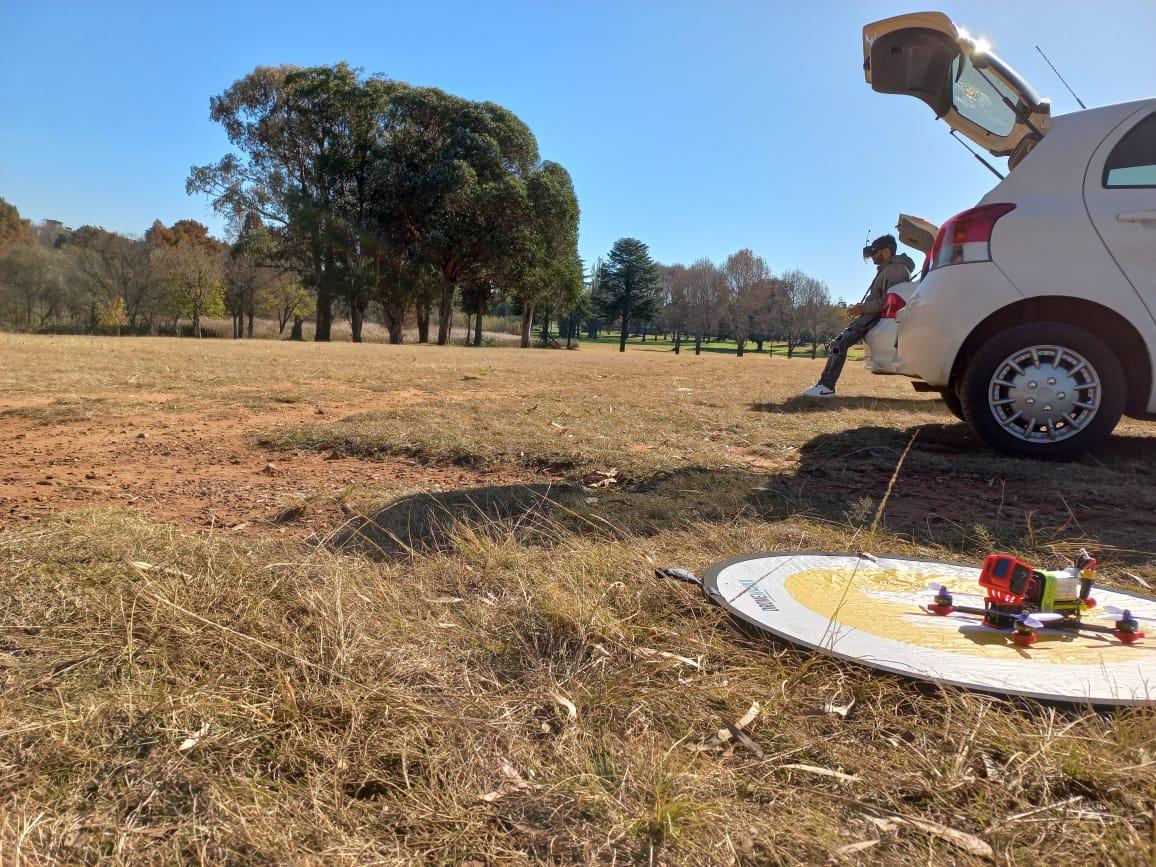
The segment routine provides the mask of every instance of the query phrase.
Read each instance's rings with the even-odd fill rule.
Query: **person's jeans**
[[[861,341],[878,320],[879,316],[875,314],[860,316],[851,322],[847,327],[828,347],[828,356],[825,368],[819,380],[819,384],[833,390],[845,364],[847,351],[853,346]]]

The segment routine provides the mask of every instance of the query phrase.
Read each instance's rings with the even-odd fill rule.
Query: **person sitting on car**
[[[853,319],[844,331],[829,345],[826,365],[818,383],[805,391],[802,396],[816,398],[834,397],[836,384],[844,365],[848,349],[861,341],[878,320],[883,307],[884,299],[890,287],[909,280],[914,267],[914,261],[904,253],[897,253],[897,242],[894,236],[887,234],[876,238],[863,252],[877,267],[877,272],[861,302],[849,308],[848,313]]]

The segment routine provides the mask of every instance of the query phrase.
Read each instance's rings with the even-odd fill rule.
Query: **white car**
[[[898,315],[898,344],[892,371],[918,379],[917,389],[940,391],[986,442],[1004,451],[1025,456],[1069,458],[1108,437],[1122,415],[1156,419],[1156,98],[1107,106],[1051,118],[1050,107],[1009,66],[938,12],[902,15],[863,28],[865,80],[878,92],[907,94],[925,101],[953,130],[995,156],[1008,156],[1008,174],[976,205],[941,225],[921,277]]]

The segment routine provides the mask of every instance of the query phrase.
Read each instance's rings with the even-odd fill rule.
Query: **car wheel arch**
[[[950,386],[957,394],[969,360],[987,340],[1008,328],[1027,323],[1045,321],[1068,323],[1087,330],[1105,342],[1121,362],[1126,380],[1125,415],[1145,418],[1152,385],[1152,358],[1142,336],[1128,320],[1108,307],[1088,300],[1063,296],[1039,296],[1020,300],[992,313],[974,328],[960,347],[952,367]]]

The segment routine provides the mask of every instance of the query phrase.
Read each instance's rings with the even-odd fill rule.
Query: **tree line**
[[[182,219],[167,227],[159,219],[139,237],[130,237],[88,225],[72,230],[52,221],[34,226],[11,205],[0,198],[0,326],[15,330],[131,334],[177,333],[180,320],[190,320],[189,332],[199,337],[202,318],[229,314],[233,319],[235,336],[251,335],[256,316],[277,317],[283,331],[290,318],[300,322],[312,315],[311,299],[291,273],[270,264],[262,245],[266,242],[260,227],[251,222],[232,246],[212,237],[202,223]]]
[[[819,343],[831,338],[841,330],[844,311],[832,303],[827,285],[796,268],[774,276],[766,260],[749,249],[740,249],[719,265],[704,257],[690,264],[666,265],[652,261],[647,246],[635,238],[617,240],[605,263],[597,262],[582,307],[591,339],[607,324],[619,329],[619,350],[624,351],[630,333],[660,333],[673,339],[673,352],[678,353],[684,340],[693,341],[695,353],[701,354],[703,343],[722,338],[735,341],[740,358],[750,342],[761,352],[766,341],[786,342],[788,357],[805,341],[811,344],[811,357],[816,357]]]
[[[0,326],[24,330],[73,330],[140,333],[175,332],[182,318],[199,337],[204,317],[231,316],[234,337],[252,336],[254,317],[272,317],[300,339],[304,320],[313,320],[315,340],[330,340],[334,318],[347,318],[354,342],[360,342],[367,316],[384,324],[391,342],[401,342],[404,326],[415,323],[419,341],[448,341],[455,308],[464,311],[473,323],[470,343],[481,344],[484,315],[496,306],[519,314],[521,343],[527,347],[536,318],[548,340],[553,319],[569,339],[581,322],[590,337],[616,322],[622,349],[632,329],[673,334],[676,353],[685,339],[694,341],[696,353],[713,338],[733,338],[741,356],[749,342],[786,341],[789,355],[806,338],[814,345],[837,330],[827,287],[797,270],[774,276],[763,258],[744,248],[717,265],[704,258],[688,265],[657,265],[639,240],[624,237],[586,276],[577,252],[579,209],[570,176],[561,165],[541,159],[532,131],[510,111],[492,102],[478,102],[337,65],[259,67],[210,100],[210,117],[223,128],[233,149],[216,162],[191,168],[186,184],[188,194],[206,194],[229,228],[230,245],[215,238],[198,222],[181,219],[168,228],[158,221],[137,239],[88,225],[74,231],[48,224],[32,227],[0,199]]]
[[[171,245],[160,242],[154,228],[137,240],[87,226],[49,244],[27,244],[31,230],[10,205],[1,217],[11,236],[0,252],[0,315],[8,327],[49,329],[64,322],[94,331],[122,321],[127,329],[153,328],[161,315],[182,313],[198,334],[202,317],[231,312],[237,337],[243,320],[271,307],[297,320],[312,317],[317,341],[330,340],[335,315],[349,319],[353,340],[360,341],[367,313],[373,310],[387,328],[390,342],[401,342],[403,325],[412,317],[424,342],[436,321],[438,344],[447,343],[455,301],[475,315],[475,342],[480,343],[483,313],[499,296],[517,303],[525,346],[537,307],[571,307],[583,288],[583,270],[577,251],[579,208],[570,176],[559,163],[541,160],[532,131],[507,108],[359,72],[343,63],[312,67],[259,67],[210,101],[210,117],[224,128],[233,150],[214,163],[191,168],[186,192],[207,194],[237,241],[228,247],[202,231],[196,239],[185,231]],[[308,300],[291,306],[269,301],[271,294]]]

